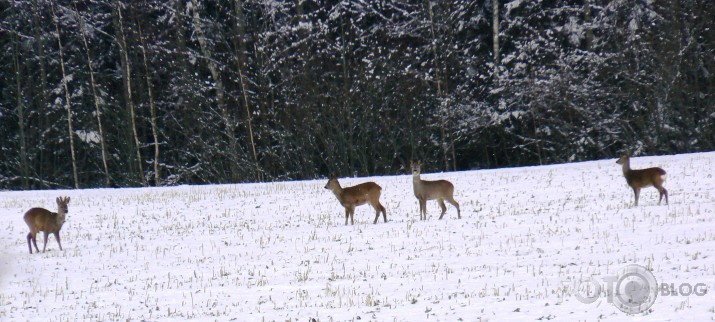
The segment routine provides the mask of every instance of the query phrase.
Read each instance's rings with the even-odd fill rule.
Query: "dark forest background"
[[[356,0],[347,1],[275,0],[14,1],[0,0],[0,189],[40,189],[248,182],[318,178],[333,173],[343,177],[404,173],[410,159],[422,159],[428,172],[545,164],[615,157],[625,150],[637,155],[715,150],[715,0],[448,1]]]

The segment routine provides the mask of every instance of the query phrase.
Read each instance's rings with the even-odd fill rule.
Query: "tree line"
[[[215,1],[183,0],[101,1],[96,0],[0,1],[0,189],[46,189],[249,182],[319,178],[329,175],[356,176],[405,173],[409,160],[423,160],[427,172],[557,163],[613,157],[623,150],[636,154],[663,154],[713,150],[715,146],[715,30],[715,4],[712,0],[449,1],[434,0],[346,1],[302,0],[288,1],[238,0]]]

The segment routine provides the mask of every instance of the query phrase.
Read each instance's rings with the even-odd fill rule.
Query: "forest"
[[[121,187],[280,181],[345,176],[405,174],[410,160],[423,160],[425,172],[449,171],[562,163],[615,157],[624,152],[642,156],[715,150],[715,1],[709,0],[502,0],[480,1],[456,0],[357,0],[335,1],[311,0],[158,0],[124,1],[78,0],[0,0],[0,190]]]

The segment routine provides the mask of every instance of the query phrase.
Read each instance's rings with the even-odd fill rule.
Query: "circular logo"
[[[650,308],[655,301],[658,293],[657,284],[656,280],[653,274],[645,268],[639,265],[634,264],[630,264],[619,271],[619,277],[616,282],[613,297],[613,304],[620,310],[628,314],[635,314],[643,312]]]

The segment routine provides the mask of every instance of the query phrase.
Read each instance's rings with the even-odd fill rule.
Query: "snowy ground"
[[[373,225],[374,211],[367,206],[357,208],[355,226],[344,226],[343,210],[331,192],[322,188],[327,180],[282,183],[130,189],[0,192],[0,313],[0,321],[39,320],[171,320],[308,321],[374,320],[378,321],[617,320],[714,320],[715,312],[715,152],[672,156],[632,158],[633,168],[660,166],[667,170],[670,206],[657,206],[658,193],[654,188],[643,189],[639,207],[633,207],[633,197],[614,159],[550,166],[422,175],[424,179],[445,178],[456,184],[455,198],[462,206],[462,220],[456,220],[456,211],[450,205],[443,221],[436,220],[440,212],[435,201],[428,202],[428,221],[419,221],[418,204],[412,193],[411,175],[340,179],[343,186],[370,180],[383,186],[382,202],[387,208],[389,222]],[[705,283],[708,293],[702,296],[659,296],[648,312],[629,316],[608,303],[605,292],[592,304],[581,303],[574,295],[576,284],[593,275],[597,282],[632,263],[648,267],[659,283],[679,285]],[[50,236],[47,253],[29,255],[25,237],[28,231],[22,217],[25,210],[38,205],[56,211],[55,197],[63,195],[71,196],[68,218],[61,233],[64,252]]]

